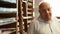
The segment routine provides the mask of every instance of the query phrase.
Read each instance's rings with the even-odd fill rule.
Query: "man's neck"
[[[50,21],[52,19],[48,19],[41,17],[41,19],[43,19],[45,21]]]

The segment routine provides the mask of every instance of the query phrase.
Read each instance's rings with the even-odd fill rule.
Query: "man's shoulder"
[[[38,18],[37,16],[36,18],[34,18],[30,24],[30,26],[35,26],[36,25],[37,26],[38,21],[37,17]]]
[[[52,17],[52,21],[57,21],[58,19],[56,17]]]
[[[40,23],[39,18],[40,17],[37,17],[33,19],[32,22],[32,23],[36,25]]]
[[[34,22],[38,22],[39,21],[38,17],[36,17],[31,21]]]

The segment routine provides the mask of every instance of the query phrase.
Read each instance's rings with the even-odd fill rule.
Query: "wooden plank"
[[[32,8],[33,7],[32,3],[29,3],[28,1],[28,8]]]
[[[5,18],[16,17],[16,13],[0,13],[0,18]]]
[[[0,24],[0,29],[3,28],[15,28],[16,26],[16,22],[8,24],[6,24],[1,26]]]
[[[0,7],[12,8],[16,8],[16,4],[15,3],[11,3],[2,1],[0,1]]]
[[[22,7],[23,5],[23,16],[26,17],[27,17],[26,7],[26,3],[24,1]],[[22,20],[24,21],[25,32],[27,32],[27,19]]]
[[[23,27],[22,20],[23,22],[22,15],[22,0],[18,0],[18,13],[19,21],[18,19],[19,24],[20,34],[24,34],[23,31]]]

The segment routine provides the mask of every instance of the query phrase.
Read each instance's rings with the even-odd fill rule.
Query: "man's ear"
[[[39,13],[41,17],[41,10],[39,8]]]
[[[39,8],[39,14],[41,14],[41,10]]]
[[[39,8],[39,14],[41,12]]]

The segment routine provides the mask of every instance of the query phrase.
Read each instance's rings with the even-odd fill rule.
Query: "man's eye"
[[[50,11],[50,9],[47,10]]]

